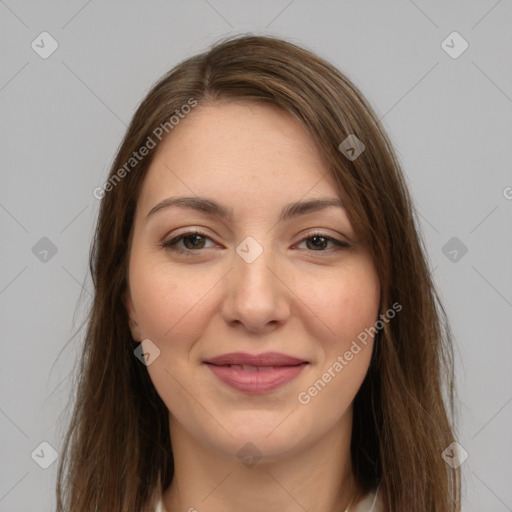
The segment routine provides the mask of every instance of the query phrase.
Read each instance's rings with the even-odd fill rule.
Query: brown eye
[[[306,240],[306,244],[308,247],[308,249],[314,250],[325,249],[327,246],[329,241],[327,238],[319,236],[315,236],[311,237]]]
[[[299,246],[305,243],[308,250],[319,252],[327,252],[328,249],[346,249],[350,247],[348,243],[338,240],[326,235],[319,233],[313,233],[306,238],[302,240]]]
[[[205,240],[203,236],[195,234],[183,237],[182,238],[184,242],[184,246],[188,249],[199,249],[203,248],[205,244]]]
[[[177,236],[163,243],[162,246],[165,250],[181,253],[191,254],[194,252],[199,252],[199,250],[207,248],[214,247],[215,245],[209,237],[199,232],[188,232]],[[206,245],[209,241],[210,245]]]

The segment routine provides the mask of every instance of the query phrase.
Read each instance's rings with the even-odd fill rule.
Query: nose
[[[234,255],[234,268],[227,275],[227,289],[222,309],[225,321],[232,326],[243,328],[248,331],[261,334],[271,332],[284,324],[289,317],[291,309],[290,302],[292,293],[286,284],[286,279],[282,271],[278,271],[276,258],[272,255],[270,249],[264,251],[256,260],[249,263],[237,254]]]

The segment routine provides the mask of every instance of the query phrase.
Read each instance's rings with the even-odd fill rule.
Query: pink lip
[[[247,393],[259,394],[269,392],[280,387],[294,379],[308,363],[307,361],[283,354],[272,352],[268,352],[256,355],[244,353],[229,353],[206,360],[205,362],[211,370],[221,381],[235,389]],[[242,366],[259,367],[266,367],[262,370],[242,369]]]

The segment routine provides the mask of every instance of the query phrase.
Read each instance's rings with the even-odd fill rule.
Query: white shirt
[[[368,493],[363,500],[359,502],[359,503],[355,509],[350,508],[348,512],[384,512],[381,496],[378,489]]]
[[[356,508],[350,508],[348,512],[384,512],[382,501],[377,489],[376,491],[373,491],[367,494],[363,500],[359,502]],[[160,501],[157,506],[155,512],[167,512],[167,510],[163,507],[163,503]]]

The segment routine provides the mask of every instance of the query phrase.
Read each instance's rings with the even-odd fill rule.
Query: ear
[[[142,339],[133,303],[129,290],[127,290],[124,295],[124,304],[127,311],[128,316],[129,328],[130,328],[132,337],[134,341],[142,341]]]

